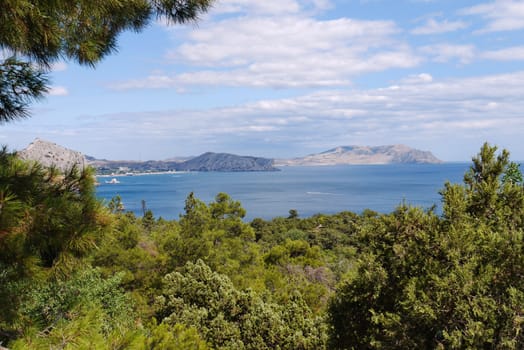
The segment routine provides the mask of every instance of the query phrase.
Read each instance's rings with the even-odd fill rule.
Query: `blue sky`
[[[514,159],[524,160],[524,1],[378,0],[218,0],[213,9],[196,24],[172,27],[160,22],[139,33],[125,33],[119,39],[119,52],[108,57],[93,70],[70,62],[57,62],[51,74],[53,88],[49,97],[33,105],[32,118],[0,126],[0,142],[14,149],[22,149],[37,136],[99,158],[142,160],[194,155],[209,151],[273,157],[294,157],[319,152],[341,145],[379,145],[400,143],[432,152],[439,158],[450,161],[469,160],[485,141],[510,150]]]

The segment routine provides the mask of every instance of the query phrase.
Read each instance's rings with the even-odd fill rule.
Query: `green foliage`
[[[216,271],[227,274],[239,285],[243,284],[246,276],[256,274],[250,267],[261,264],[258,248],[254,242],[255,236],[252,227],[242,221],[245,211],[238,202],[231,199],[227,194],[219,193],[213,202],[208,205],[198,199],[192,193],[186,198],[185,214],[181,216],[179,223],[179,230],[175,233],[171,233],[169,239],[163,239],[161,249],[169,257],[168,268],[172,270],[182,267],[188,261],[195,262],[199,259],[203,260]]]
[[[134,336],[134,314],[130,304],[130,298],[124,293],[120,287],[121,276],[116,275],[108,279],[102,278],[101,273],[95,269],[90,268],[77,272],[65,280],[50,281],[35,285],[28,291],[26,299],[19,311],[24,322],[23,329],[24,337],[12,344],[13,349],[32,349],[53,348],[57,347],[69,349],[78,348],[125,348]]]
[[[147,209],[142,219],[142,223],[145,229],[149,232],[150,232],[154,224],[154,216],[152,211]]]
[[[108,279],[104,279],[99,271],[94,269],[87,269],[74,274],[66,280],[59,280],[53,283],[48,282],[30,291],[28,298],[21,309],[21,313],[42,329],[50,327],[62,320],[70,318],[70,313],[77,308],[88,305],[99,307],[104,315],[98,319],[101,329],[108,333],[118,327],[129,326],[132,322],[132,310],[129,303],[129,299],[120,288],[122,274],[115,275]]]
[[[130,30],[138,31],[160,17],[176,23],[183,23],[194,20],[211,6],[212,0],[125,0],[115,1],[85,0],[67,1],[63,0],[43,1],[9,0],[0,3],[0,47],[28,57],[37,62],[47,64],[61,58],[72,59],[82,64],[93,65],[106,55],[115,51],[117,38],[123,31]]]
[[[503,150],[501,154],[496,155],[497,147],[493,147],[485,143],[477,156],[473,158],[473,164],[464,177],[465,186],[447,184],[442,192],[444,207],[444,215],[449,224],[457,225],[461,222],[470,222],[474,221],[485,223],[498,230],[505,230],[520,227],[524,224],[524,188],[518,181],[518,166],[509,161],[509,151]]]
[[[183,232],[185,236],[190,237],[190,236],[197,237],[201,236],[209,227],[211,220],[211,214],[208,208],[204,202],[196,198],[195,197],[193,192],[191,192],[186,199],[184,209],[186,214],[180,217],[180,224]]]
[[[145,228],[141,219],[136,218],[132,213],[117,214],[112,229],[98,244],[98,249],[93,252],[89,259],[92,265],[99,267],[106,277],[121,274],[122,285],[125,290],[131,293],[134,306],[145,319],[153,315],[149,303],[159,291],[162,277],[167,272],[166,265],[167,256],[160,252],[154,237],[158,235],[157,229],[161,231],[161,237],[165,238],[169,233],[169,227],[158,225],[155,221],[150,228]]]
[[[520,169],[520,164],[514,162],[510,162],[507,166],[504,175],[502,179],[502,184],[509,184],[522,185],[523,181],[523,177],[522,173]]]
[[[15,154],[8,153],[5,148],[0,153],[0,251],[0,266],[2,267],[0,289],[0,333],[11,334],[20,318],[19,307],[27,296],[29,285],[38,284],[43,280],[51,280],[69,275],[73,270],[82,264],[81,260],[96,246],[95,242],[107,228],[109,220],[94,195],[93,175],[90,170],[80,171],[73,169],[65,174],[59,174],[56,169],[45,169],[37,164],[20,160]]]
[[[124,205],[122,201],[122,199],[120,195],[117,195],[111,199],[107,205],[108,209],[113,213],[120,213],[124,211]]]
[[[446,184],[442,191],[443,215],[437,215],[435,211],[401,205],[391,214],[381,214],[368,210],[359,215],[350,212],[301,218],[256,219],[248,224],[242,220],[246,213],[239,202],[220,192],[209,205],[189,194],[184,213],[178,221],[155,220],[149,211],[142,217],[118,211],[118,199],[109,203],[108,211],[100,207],[93,195],[92,179],[74,171],[64,176],[20,160],[5,151],[0,154],[0,272],[0,338],[16,349],[82,348],[113,349],[323,349],[327,344],[334,349],[521,349],[524,345],[524,189],[517,164],[510,162],[508,153],[485,144],[464,179],[464,184]]]
[[[106,317],[105,312],[96,305],[86,305],[71,311],[69,320],[62,319],[55,324],[54,327],[38,332],[35,330],[24,337],[10,344],[10,348],[14,350],[28,350],[59,349],[75,350],[78,349],[99,349],[103,350],[126,349],[149,349],[143,345],[145,342],[141,336],[140,332],[131,328],[117,329],[110,333],[108,333],[102,328],[103,324],[102,319]]]
[[[54,169],[45,169],[39,165],[23,161],[4,149],[0,154],[0,198],[3,198],[3,206],[6,210],[0,210],[0,247],[5,253],[0,258],[5,264],[18,264],[32,258],[40,267],[51,268],[59,274],[73,267],[72,263],[93,249],[96,238],[105,228],[105,220],[103,212],[94,194],[93,174],[90,169],[80,171],[74,168],[64,174],[60,174]]]
[[[13,57],[0,61],[0,123],[6,122],[28,116],[28,104],[34,100],[41,98],[48,90],[48,81],[46,72],[50,64],[60,59],[70,59],[81,64],[93,66],[106,56],[116,51],[118,35],[127,30],[139,31],[158,18],[167,19],[168,22],[183,23],[196,20],[200,14],[206,12],[212,4],[213,0],[58,0],[49,1],[7,0],[0,2],[0,50],[13,54]],[[32,67],[35,62],[39,68]]]
[[[444,207],[443,218],[438,218],[432,213],[413,208],[400,207],[395,213],[367,220],[353,240],[360,250],[355,268],[339,286],[328,308],[328,319],[331,326],[331,346],[336,349],[367,348],[418,348],[463,349],[493,348],[518,349],[524,346],[522,335],[522,305],[518,301],[524,297],[524,285],[521,278],[524,266],[522,219],[524,194],[520,185],[502,182],[509,163],[509,154],[506,150],[496,157],[496,148],[485,144],[465,177],[464,186],[447,184],[442,192]]]
[[[143,341],[144,349],[171,350],[205,350],[209,349],[207,343],[201,339],[195,327],[190,327],[180,324],[170,325],[166,323],[161,323],[145,336]]]
[[[47,77],[44,71],[35,67],[29,63],[21,61],[13,57],[0,62],[0,124],[29,116],[28,107],[30,103],[41,98],[48,90],[47,83],[48,85]]]
[[[226,276],[212,272],[209,267],[200,260],[195,264],[188,262],[182,271],[166,275],[163,295],[157,299],[159,317],[169,324],[181,323],[197,328],[200,333],[215,349],[321,349],[325,341],[319,321],[312,316],[310,311],[299,295],[295,296],[286,307],[263,301],[251,291],[238,291]]]

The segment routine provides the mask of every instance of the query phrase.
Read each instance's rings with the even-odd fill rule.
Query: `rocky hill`
[[[199,156],[177,164],[177,170],[188,171],[275,171],[279,170],[273,166],[273,160],[271,159],[248,156],[241,156],[224,153],[216,153],[208,152]]]
[[[82,169],[87,165],[86,159],[82,153],[68,149],[51,142],[43,140],[37,138],[23,150],[18,152],[18,156],[23,159],[36,161],[46,167],[55,166],[62,172],[69,170],[75,165]]]
[[[177,160],[153,161],[115,161],[95,159],[88,156],[88,163],[95,168],[98,174],[137,173],[176,171],[221,171],[225,172],[258,171],[274,171],[279,170],[273,166],[273,160],[265,158],[248,156],[241,156],[223,153],[214,153],[208,152],[196,157],[185,160]]]
[[[400,163],[441,163],[442,161],[435,157],[431,152],[414,149],[404,145],[389,145],[385,146],[342,146],[331,149],[321,153],[309,155],[305,157],[285,160],[276,160],[275,166],[311,166],[328,165],[351,164],[377,164]]]

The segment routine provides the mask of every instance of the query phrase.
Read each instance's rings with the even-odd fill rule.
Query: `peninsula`
[[[418,150],[404,145],[366,146],[340,146],[321,153],[313,154],[301,158],[285,159],[280,159],[275,161],[275,166],[315,166],[332,165],[355,164],[378,164],[401,163],[442,163],[442,161],[435,157],[431,152]]]

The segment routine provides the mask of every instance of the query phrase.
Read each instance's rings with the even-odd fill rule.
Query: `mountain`
[[[400,163],[441,163],[442,161],[435,157],[431,152],[414,149],[404,145],[388,145],[384,146],[342,146],[331,149],[321,153],[309,155],[305,157],[290,159],[275,160],[275,166],[309,166],[328,165],[351,164],[377,164]]]
[[[82,153],[63,147],[54,143],[37,138],[25,148],[21,151],[17,152],[18,156],[23,159],[36,161],[46,167],[55,166],[62,172],[69,170],[75,165],[82,169],[87,165],[87,161]]]
[[[87,157],[89,165],[94,167],[98,174],[137,173],[174,171],[221,171],[225,172],[229,171],[233,172],[250,171],[274,171],[279,170],[274,167],[272,159],[248,156],[241,156],[224,153],[214,153],[208,152],[196,157],[184,160],[184,158],[172,158],[162,161],[113,161],[102,159],[96,159],[92,157]]]
[[[271,159],[248,156],[241,156],[224,153],[216,153],[208,152],[199,156],[177,164],[177,170],[190,171],[275,171],[279,170],[273,166],[273,160]]]

